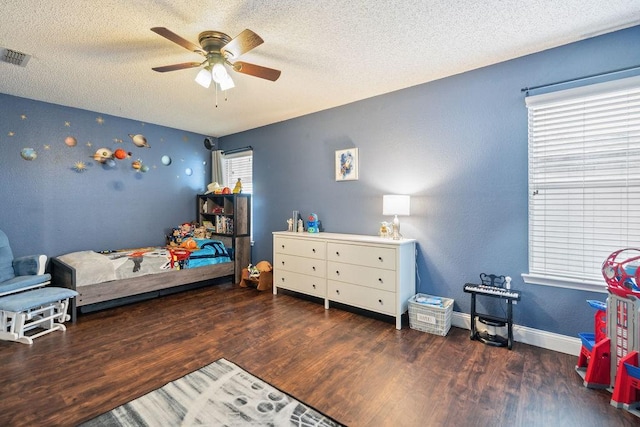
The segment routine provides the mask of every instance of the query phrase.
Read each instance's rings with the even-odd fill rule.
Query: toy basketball
[[[602,273],[610,291],[618,296],[625,297],[629,295],[634,295],[640,298],[640,249],[634,248],[627,248],[613,252],[604,262],[602,268]]]

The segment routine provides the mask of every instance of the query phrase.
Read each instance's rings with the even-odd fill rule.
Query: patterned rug
[[[168,426],[301,426],[318,427],[343,425],[245,371],[236,365],[224,359],[219,359],[213,363],[93,419],[81,425],[82,427],[121,426],[147,426],[151,427]]]

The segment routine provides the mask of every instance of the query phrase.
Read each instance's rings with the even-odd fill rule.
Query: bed
[[[101,252],[87,251],[75,252],[52,258],[51,266],[52,282],[58,286],[75,290],[79,294],[70,304],[72,321],[76,321],[77,311],[90,311],[148,298],[178,291],[188,285],[198,285],[218,279],[233,281],[234,269],[233,253],[219,240],[203,239],[196,239],[197,249],[188,251],[180,248],[151,247]]]

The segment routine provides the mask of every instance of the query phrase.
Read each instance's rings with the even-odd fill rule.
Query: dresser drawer
[[[274,261],[274,269],[278,270],[282,269],[283,270],[305,274],[318,277],[326,277],[326,261],[320,259],[299,257],[294,255],[282,254],[276,254]]]
[[[395,304],[396,293],[385,291],[329,280],[327,282],[327,300],[338,302],[376,312],[391,315],[396,315]]]
[[[318,241],[292,238],[288,238],[280,236],[276,236],[274,239],[274,252],[277,253],[294,255],[304,257],[320,259],[326,259],[326,245],[324,241]]]
[[[392,270],[396,270],[396,250],[392,248],[358,245],[335,243],[329,242],[327,245],[327,260],[334,261]]]
[[[395,292],[396,288],[396,272],[392,270],[387,270],[379,268],[374,268],[363,266],[329,261],[327,267],[327,273],[326,277],[331,280],[346,282],[391,292]]]
[[[283,288],[322,298],[325,298],[326,292],[326,279],[278,269],[274,269],[274,285],[278,288]]]

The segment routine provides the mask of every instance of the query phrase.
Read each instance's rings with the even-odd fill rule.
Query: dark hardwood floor
[[[577,357],[516,343],[512,351],[469,340],[469,331],[453,327],[446,338],[404,328],[396,331],[392,319],[379,319],[339,309],[325,311],[322,304],[285,294],[278,295],[230,285],[216,285],[82,316],[63,333],[55,332],[37,339],[32,346],[0,341],[0,426],[74,426],[223,357],[349,426],[628,426],[640,424],[640,419],[609,404],[610,392],[585,388],[574,369]]]

